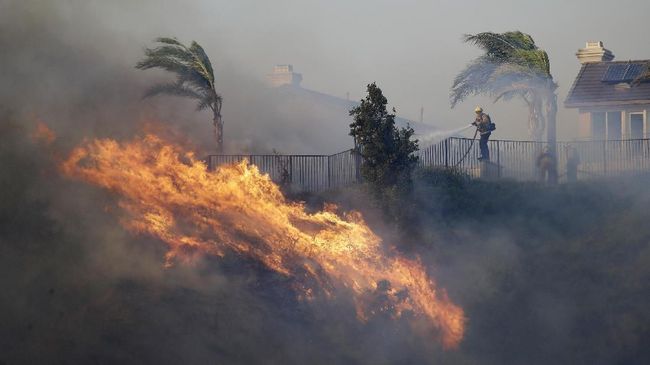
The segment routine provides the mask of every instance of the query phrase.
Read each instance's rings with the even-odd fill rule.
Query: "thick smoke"
[[[262,269],[258,264],[230,257],[223,260],[207,259],[190,266],[164,267],[165,246],[160,241],[129,235],[122,230],[114,196],[60,178],[55,167],[65,153],[85,138],[104,137],[123,139],[139,132],[148,121],[168,125],[197,144],[198,153],[211,151],[209,115],[194,112],[193,105],[181,99],[163,98],[141,101],[141,94],[148,86],[167,77],[164,73],[144,73],[132,67],[142,55],[142,48],[158,35],[174,35],[175,25],[155,26],[157,32],[131,31],[141,25],[142,17],[120,19],[123,24],[106,24],[99,15],[124,6],[145,15],[145,8],[156,14],[158,2],[109,5],[97,2],[64,2],[16,1],[2,4],[0,38],[2,79],[0,85],[1,160],[4,168],[0,176],[1,190],[0,280],[5,294],[0,302],[0,363],[280,363],[390,363],[403,359],[420,362],[440,345],[410,334],[409,324],[378,318],[363,326],[355,320],[353,304],[342,297],[341,303],[308,305],[297,300],[286,279]],[[288,152],[328,146],[328,125],[301,127],[302,119],[286,120],[286,111],[276,111],[260,83],[218,57],[213,57],[224,93],[224,115],[231,148]],[[39,122],[46,123],[58,136],[51,146],[43,145],[29,138]]]
[[[469,315],[467,335],[458,351],[443,351],[431,340],[414,335],[408,324],[379,317],[364,325],[356,321],[345,298],[336,303],[306,304],[297,300],[286,279],[264,270],[257,264],[229,256],[224,259],[205,258],[194,264],[163,268],[165,246],[157,240],[129,235],[121,227],[113,195],[60,178],[54,167],[61,154],[86,137],[130,138],[147,120],[166,123],[196,143],[200,153],[211,151],[209,115],[194,112],[192,104],[171,97],[141,101],[142,90],[167,75],[134,70],[133,65],[155,36],[176,34],[180,39],[212,42],[211,36],[181,33],[185,23],[199,15],[196,9],[164,2],[4,1],[0,7],[0,183],[0,283],[4,291],[0,304],[0,364],[59,363],[393,364],[398,363],[425,364],[649,364],[650,314],[648,310],[650,274],[647,179],[546,189],[535,185],[471,183],[452,177],[423,176],[414,191],[413,220],[417,234],[402,242],[401,249],[419,253],[439,282]],[[303,127],[299,118],[287,121],[286,110],[278,111],[257,80],[221,56],[217,39],[207,47],[223,84],[225,126],[233,148],[304,152],[312,145],[327,151],[329,140],[319,141],[328,125]],[[51,147],[34,143],[29,136],[40,119],[59,135]],[[400,242],[396,233],[383,225],[376,209],[364,208],[364,214],[386,241]],[[329,196],[346,208],[366,207],[367,196],[355,191]],[[109,14],[110,24],[100,14]]]
[[[202,153],[213,153],[211,115],[207,112],[197,112],[192,101],[166,96],[142,100],[143,92],[154,83],[169,80],[174,77],[162,71],[141,71],[134,68],[135,63],[143,57],[143,48],[154,46],[153,40],[160,36],[174,36],[185,42],[196,40],[204,46],[214,64],[218,90],[224,97],[223,114],[225,125],[227,151],[233,153],[270,153],[274,150],[283,153],[335,153],[352,146],[352,139],[347,136],[348,120],[334,120],[336,116],[314,103],[277,92],[267,86],[263,75],[238,67],[228,57],[233,40],[224,43],[216,34],[181,25],[210,20],[198,7],[171,3],[161,7],[157,1],[117,2],[68,1],[56,3],[36,1],[11,1],[3,6],[0,38],[3,48],[2,66],[3,77],[0,95],[5,105],[40,117],[71,144],[88,135],[119,137],[129,135],[141,128],[141,123],[152,120],[173,126],[199,144]]]

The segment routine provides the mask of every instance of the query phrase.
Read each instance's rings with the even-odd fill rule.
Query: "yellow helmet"
[[[478,106],[477,106],[474,111],[476,112],[474,113],[482,113],[483,111],[482,107]]]

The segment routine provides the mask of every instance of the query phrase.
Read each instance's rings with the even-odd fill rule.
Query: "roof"
[[[338,119],[346,121],[346,133],[349,133],[349,123],[353,120],[349,115],[349,111],[353,108],[359,105],[359,101],[353,101],[297,86],[293,85],[284,85],[274,88],[279,95],[290,96],[292,100],[300,100],[304,102],[325,107],[338,114]],[[438,130],[438,128],[430,124],[415,121],[398,116],[395,116],[395,125],[399,128],[409,126],[413,128],[417,134],[421,134],[433,132]]]
[[[252,99],[262,104],[267,110],[263,121],[252,123],[240,123],[237,127],[243,130],[242,134],[248,139],[246,146],[252,153],[270,153],[274,148],[285,154],[331,154],[350,149],[353,145],[353,140],[350,134],[350,124],[353,120],[348,112],[360,102],[346,99],[304,88],[297,85],[287,84],[277,87],[262,89],[260,94],[262,100]],[[396,116],[395,121],[397,127],[403,127],[408,123],[413,127],[416,133],[425,134],[437,129],[433,126],[423,123],[418,123]],[[260,122],[273,124],[273,128],[258,128]],[[246,118],[260,118],[259,114],[252,111]]]
[[[644,72],[650,64],[650,60],[637,60],[635,61],[595,62],[583,64],[565,101],[565,106],[569,108],[597,106],[637,104],[650,104],[650,82],[643,82],[630,86],[630,73]]]

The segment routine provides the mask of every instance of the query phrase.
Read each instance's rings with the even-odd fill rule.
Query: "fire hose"
[[[475,131],[474,135],[470,144],[468,148],[463,156],[453,167],[455,168],[459,166],[465,159],[468,155],[471,150],[476,139],[476,137],[478,133],[478,126]]]

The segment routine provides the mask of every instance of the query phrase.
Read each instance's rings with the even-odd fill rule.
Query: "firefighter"
[[[492,131],[495,130],[495,127],[491,120],[490,116],[488,114],[484,113],[482,107],[478,106],[475,109],[476,117],[472,125],[476,126],[480,135],[479,145],[480,149],[480,154],[479,160],[490,161],[490,156],[488,144],[488,141]]]
[[[537,158],[536,164],[540,175],[539,176],[540,182],[551,182],[552,176],[555,170],[556,161],[555,157],[548,146],[545,146],[544,148]]]

